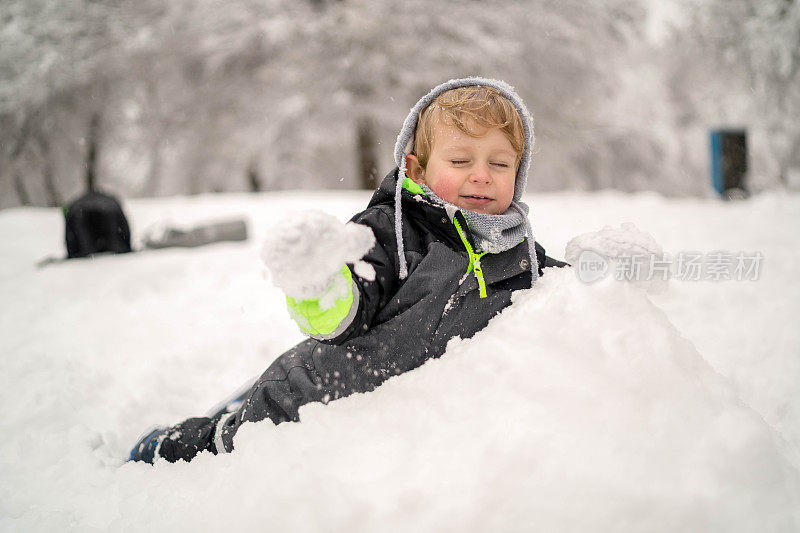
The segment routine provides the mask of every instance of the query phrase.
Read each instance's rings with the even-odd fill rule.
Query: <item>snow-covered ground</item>
[[[186,225],[240,215],[247,217],[252,238],[246,243],[222,243],[192,250],[170,249],[65,262],[37,269],[35,263],[47,255],[63,254],[63,220],[58,210],[25,208],[0,211],[0,529],[11,531],[671,531],[800,531],[800,285],[798,281],[800,196],[768,192],[743,203],[666,199],[651,194],[567,193],[529,196],[537,238],[554,257],[563,258],[566,243],[576,235],[631,221],[670,253],[727,251],[764,254],[757,281],[670,281],[668,291],[654,295],[610,275],[592,285],[581,282],[573,269],[552,270],[472,340],[454,340],[444,357],[388,382],[373,393],[303,408],[301,424],[250,424],[237,434],[235,453],[219,457],[203,454],[192,463],[120,464],[137,437],[150,424],[170,424],[204,412],[256,374],[301,336],[286,314],[282,294],[265,279],[258,253],[268,227],[294,210],[319,208],[345,220],[365,205],[369,194],[320,192],[139,200],[125,203],[135,237],[160,220]]]

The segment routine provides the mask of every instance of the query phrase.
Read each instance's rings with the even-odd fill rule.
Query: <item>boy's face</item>
[[[472,137],[453,126],[441,121],[434,126],[431,152],[426,168],[423,169],[415,155],[406,156],[407,176],[417,183],[425,184],[444,200],[461,208],[484,214],[500,214],[505,212],[513,199],[517,169],[517,156],[510,141],[499,128],[484,129],[475,124],[469,124],[470,130],[482,136]]]

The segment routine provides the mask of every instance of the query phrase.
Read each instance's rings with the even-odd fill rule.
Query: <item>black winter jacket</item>
[[[442,355],[449,340],[454,337],[469,338],[486,326],[490,319],[511,303],[512,290],[531,288],[530,257],[527,240],[501,254],[486,254],[481,261],[487,296],[480,298],[476,276],[467,274],[469,260],[465,246],[444,209],[404,189],[402,220],[404,244],[409,273],[406,279],[399,279],[394,214],[394,195],[397,173],[397,169],[385,177],[365,211],[353,217],[352,221],[371,227],[378,243],[363,259],[375,267],[375,281],[366,281],[353,274],[359,290],[358,311],[352,324],[339,337],[324,341],[307,339],[277,358],[244,396],[242,406],[235,412],[214,417],[190,419],[169,430],[171,437],[163,440],[158,453],[172,462],[180,458],[189,460],[200,451],[229,452],[233,449],[233,437],[242,423],[269,419],[276,423],[299,420],[298,408],[311,401],[327,402],[358,392],[371,391],[392,376],[414,369],[429,359]],[[566,265],[545,255],[545,250],[536,242],[536,254],[542,276],[543,268]],[[467,227],[462,215],[457,213],[462,229]]]

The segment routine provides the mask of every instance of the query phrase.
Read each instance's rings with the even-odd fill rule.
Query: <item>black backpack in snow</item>
[[[105,252],[116,253],[124,253],[131,252],[131,242],[129,225],[119,202],[113,196],[93,191],[74,201],[65,209],[66,227],[66,242],[68,258],[77,258]]]

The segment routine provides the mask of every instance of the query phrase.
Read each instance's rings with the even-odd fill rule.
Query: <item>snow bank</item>
[[[145,508],[160,508],[139,519],[144,526],[216,527],[251,530],[268,525],[276,530],[459,531],[515,530],[606,531],[780,531],[799,524],[800,477],[785,456],[789,451],[767,424],[742,403],[642,293],[613,281],[597,286],[582,285],[571,271],[550,272],[535,290],[519,295],[517,303],[472,340],[454,340],[443,358],[389,382],[372,394],[354,396],[326,406],[310,404],[301,411],[302,424],[275,427],[268,423],[245,427],[236,440],[237,452],[226,458],[205,457],[191,465],[158,464],[140,500],[120,503],[123,515],[135,516]],[[118,474],[121,483],[139,484],[145,465],[126,465]],[[174,495],[185,491],[191,485],[191,503]]]
[[[33,263],[59,246],[60,219],[52,211],[16,210],[0,212],[0,235],[7,242],[0,287],[5,294],[0,325],[0,432],[0,530],[186,530],[191,529],[326,531],[554,530],[559,531],[788,531],[800,529],[798,396],[788,384],[795,376],[798,336],[785,326],[798,312],[797,285],[791,270],[799,255],[793,234],[800,198],[766,197],[738,206],[640,196],[573,194],[537,198],[537,233],[552,255],[574,235],[621,222],[613,214],[623,212],[670,250],[757,245],[772,262],[763,279],[750,283],[672,283],[669,293],[652,298],[635,286],[609,278],[583,284],[572,269],[552,270],[472,340],[453,340],[444,357],[391,380],[376,391],[301,409],[302,424],[250,424],[238,433],[235,453],[223,456],[200,455],[193,463],[118,466],[135,438],[150,423],[169,423],[200,413],[266,367],[272,358],[300,338],[285,313],[281,292],[263,282],[256,267],[263,230],[308,198],[282,195],[142,202],[127,207],[135,226],[142,227],[166,208],[192,217],[244,210],[253,222],[253,244],[224,243],[197,250],[170,250],[75,261],[36,270]],[[318,195],[317,202],[344,218],[366,203],[365,196]],[[765,298],[782,312],[772,317],[754,313]],[[677,212],[693,231],[674,233]],[[746,319],[759,330],[735,327]]]

